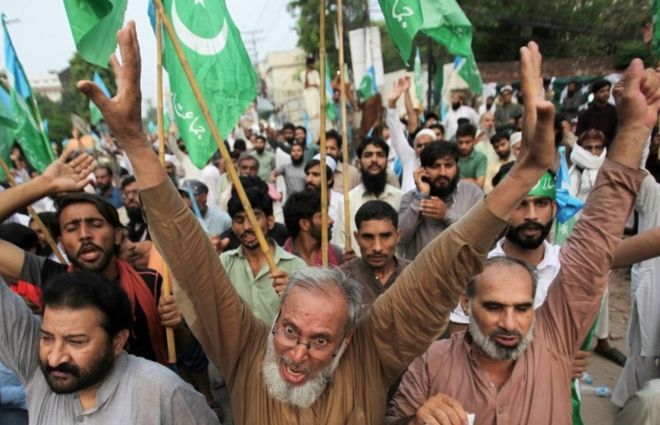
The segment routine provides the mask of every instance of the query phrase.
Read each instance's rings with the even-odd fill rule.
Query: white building
[[[39,77],[30,78],[30,84],[34,92],[47,97],[54,102],[61,102],[63,88],[57,72],[51,71],[47,74]]]
[[[300,79],[300,74],[305,66],[305,54],[302,49],[298,48],[291,50],[274,52],[268,53],[264,62],[259,68],[261,77],[265,82],[266,87],[265,91],[267,96],[279,110],[279,114],[284,121],[290,121],[296,123],[302,123],[303,119],[304,104],[302,95],[303,89],[303,85]]]

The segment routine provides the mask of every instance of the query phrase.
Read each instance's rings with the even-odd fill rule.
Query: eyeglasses
[[[332,342],[326,337],[322,335],[316,336],[309,338],[305,343],[295,327],[291,325],[284,325],[280,326],[280,312],[278,314],[271,330],[273,336],[280,335],[282,344],[288,349],[292,349],[298,345],[303,345],[307,350],[311,356],[317,358],[326,354],[332,350],[333,346]],[[332,357],[336,357],[343,344],[346,334],[344,330],[339,343],[332,353]]]

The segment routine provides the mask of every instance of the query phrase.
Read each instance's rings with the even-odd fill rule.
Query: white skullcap
[[[332,156],[326,155],[326,164],[331,170],[333,174],[334,174],[337,165],[336,162]],[[312,158],[319,161],[320,163],[320,153],[318,153]]]
[[[414,142],[415,142],[422,136],[430,136],[432,139],[432,141],[435,141],[437,137],[435,132],[430,129],[426,128],[421,130],[415,135]]]
[[[510,147],[512,147],[518,143],[520,143],[522,139],[522,133],[520,132],[515,132],[510,135]]]
[[[171,154],[165,154],[164,157],[164,161],[167,162],[174,164],[176,163],[175,160],[175,156]]]

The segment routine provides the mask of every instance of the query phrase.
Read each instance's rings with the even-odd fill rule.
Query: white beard
[[[471,311],[468,312],[470,318],[469,325],[469,331],[472,338],[476,345],[489,357],[496,360],[517,360],[532,342],[535,324],[535,318],[533,319],[532,324],[528,332],[520,341],[516,347],[505,347],[498,344],[482,333],[478,325],[471,315]]]
[[[308,381],[300,385],[294,385],[288,382],[281,377],[279,369],[279,364],[284,360],[281,358],[277,360],[274,347],[273,335],[269,334],[267,345],[267,351],[263,361],[262,369],[262,373],[266,387],[270,395],[278,401],[296,406],[302,408],[308,408],[319,398],[325,389],[338,365],[340,360],[344,353],[347,344],[343,343],[330,365],[319,371],[317,376],[308,379]]]

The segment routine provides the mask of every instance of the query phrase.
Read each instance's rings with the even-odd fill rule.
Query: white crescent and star
[[[176,8],[176,0],[172,0],[172,20],[175,32],[183,44],[187,47],[200,55],[209,56],[216,55],[222,51],[226,45],[227,39],[227,26],[224,16],[221,25],[221,27],[216,35],[210,38],[202,37],[194,33],[181,21]],[[194,0],[194,5],[201,5],[205,7],[204,0]]]

